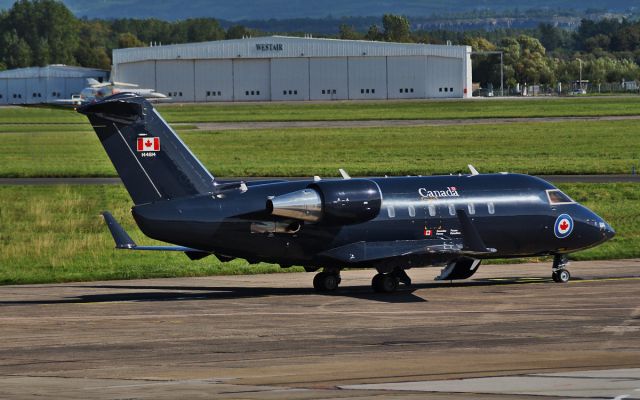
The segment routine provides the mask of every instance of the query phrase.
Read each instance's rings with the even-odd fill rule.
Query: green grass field
[[[399,119],[449,119],[511,117],[591,116],[616,115],[639,115],[640,97],[599,97],[597,98],[556,98],[503,100],[499,99],[483,99],[435,101],[388,101],[354,102],[345,101],[306,103],[302,102],[241,104],[171,105],[159,105],[159,109],[169,122],[219,122],[252,121],[364,120]]]
[[[75,281],[83,280],[116,279],[256,273],[283,271],[279,267],[265,264],[250,266],[242,260],[224,264],[211,257],[198,261],[191,261],[181,253],[141,252],[114,250],[112,239],[99,213],[109,209],[139,244],[152,244],[156,242],[144,237],[136,227],[129,213],[131,202],[125,190],[119,186],[103,185],[73,186],[0,186],[0,284]],[[617,231],[617,236],[612,240],[596,248],[575,254],[575,259],[640,257],[640,192],[634,184],[572,184],[560,186],[569,194],[603,216]],[[541,267],[540,275],[548,275],[548,266]]]
[[[628,120],[623,121],[557,122],[486,125],[376,128],[281,129],[277,130],[240,130],[213,132],[181,130],[181,136],[207,167],[217,176],[335,176],[341,166],[354,176],[424,174],[445,174],[466,171],[466,165],[471,162],[482,172],[508,171],[535,174],[599,174],[630,173],[633,166],[640,167],[640,122]],[[0,133],[0,177],[24,177],[117,176],[94,133],[87,129],[78,131],[60,132],[41,127],[38,133]]]
[[[515,117],[587,116],[622,115],[639,115],[640,97],[636,96],[591,97],[516,99],[425,100],[407,101],[356,101],[252,103],[196,104],[175,105],[171,104],[157,104],[158,108],[168,122],[175,123],[258,121],[304,121],[347,120],[414,119],[453,119],[476,118]],[[38,107],[0,107],[0,124],[86,124],[86,118],[70,109]]]

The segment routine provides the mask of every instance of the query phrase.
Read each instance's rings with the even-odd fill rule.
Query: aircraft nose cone
[[[605,223],[604,234],[607,240],[608,240],[614,237],[616,233],[615,231],[609,224]]]

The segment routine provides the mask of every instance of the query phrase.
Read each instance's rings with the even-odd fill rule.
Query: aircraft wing
[[[458,210],[457,214],[460,224],[462,238],[450,239],[439,238],[431,239],[406,240],[369,242],[363,241],[331,249],[319,255],[347,263],[357,263],[395,257],[430,254],[475,257],[495,253],[497,249],[487,248],[475,226],[464,210]]]
[[[462,239],[449,240],[433,239],[427,239],[423,240],[406,240],[390,241],[368,242],[362,241],[328,250],[319,255],[345,263],[358,263],[402,256],[434,254],[443,255],[450,255],[454,256],[459,255],[474,256],[493,253],[489,250],[482,252],[465,249]]]
[[[136,250],[159,251],[173,251],[184,252],[190,259],[195,260],[211,255],[211,253],[183,246],[138,246],[119,223],[115,219],[110,212],[106,211],[102,213],[102,214],[107,225],[114,239],[117,249]]]

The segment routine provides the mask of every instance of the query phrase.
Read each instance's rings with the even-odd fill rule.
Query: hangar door
[[[8,78],[3,78],[5,79],[0,79],[0,104],[7,104],[9,101]]]
[[[392,99],[411,98],[424,98],[426,86],[426,56],[399,56],[397,57],[388,57],[387,63],[388,67],[388,97]]]
[[[195,60],[195,95],[196,101],[201,102],[226,101],[233,101],[233,66],[231,60]]]
[[[275,58],[271,60],[271,100],[309,100],[309,58]]]
[[[194,67],[194,60],[163,60],[161,61],[156,61],[156,76],[157,86],[156,90],[170,97],[171,102],[195,102]]]
[[[346,58],[310,58],[310,100],[327,100],[348,99],[348,63]]]
[[[144,61],[142,62],[138,62],[119,64],[116,71],[117,75],[114,80],[121,82],[136,84],[141,88],[157,89],[156,86],[156,76],[155,61]]]
[[[41,103],[46,101],[47,93],[47,79],[43,77],[37,78],[27,78],[26,81],[27,88],[26,89],[26,103],[31,104],[36,104]]]
[[[8,86],[9,104],[25,104],[28,99],[27,94],[27,80],[23,78],[18,78],[14,79],[8,79]]]
[[[233,61],[233,77],[235,100],[240,101],[270,100],[271,96],[270,91],[270,59],[260,59],[236,60]]]
[[[427,97],[448,98],[462,98],[465,82],[463,71],[463,59],[429,56],[426,63],[427,77]]]
[[[387,99],[387,82],[386,57],[348,57],[349,81],[349,99]]]

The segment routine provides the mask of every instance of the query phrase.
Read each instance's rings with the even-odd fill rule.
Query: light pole
[[[580,90],[582,94],[582,60],[579,58],[576,59],[579,61],[579,80]]]

